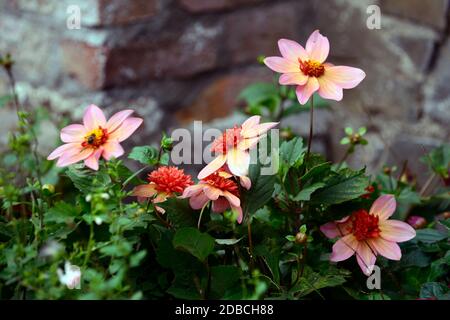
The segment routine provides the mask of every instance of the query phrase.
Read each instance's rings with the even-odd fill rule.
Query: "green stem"
[[[310,122],[309,135],[307,151],[305,158],[305,166],[309,159],[310,154],[311,150],[312,143],[313,137],[313,129],[314,105],[314,95],[312,95],[310,99]]]
[[[94,243],[94,221],[91,221],[90,228],[90,233],[87,250],[85,258],[83,265],[83,269],[85,268],[90,258]]]

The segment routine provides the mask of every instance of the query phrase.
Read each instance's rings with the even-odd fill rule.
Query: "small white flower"
[[[109,198],[110,200],[110,195],[107,193],[102,193],[101,195],[102,199],[108,200]]]
[[[68,289],[80,289],[81,272],[80,267],[71,264],[70,262],[66,261],[65,263],[64,270],[65,268],[64,273],[59,267],[57,271],[57,272],[59,279],[59,280],[62,284],[66,285]]]
[[[39,256],[43,258],[50,257],[54,257],[56,256],[62,251],[63,247],[62,245],[54,240],[50,240],[40,249]]]
[[[86,195],[85,200],[86,202],[90,202],[92,200],[92,196],[93,195],[90,194]]]

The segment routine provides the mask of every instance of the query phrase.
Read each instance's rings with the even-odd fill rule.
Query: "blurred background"
[[[128,145],[147,144],[159,140],[161,131],[170,132],[172,128],[192,126],[193,120],[200,120],[218,128],[239,124],[245,116],[237,112],[244,107],[237,98],[241,90],[251,83],[274,80],[274,73],[257,62],[257,56],[279,55],[276,41],[281,38],[292,39],[304,45],[309,34],[316,29],[329,38],[331,45],[329,62],[362,68],[368,76],[356,89],[344,91],[344,101],[331,104],[331,108],[318,110],[315,121],[315,149],[325,153],[330,160],[340,161],[346,149],[338,143],[344,135],[343,128],[366,126],[369,145],[351,159],[352,166],[367,164],[370,171],[378,169],[385,163],[401,165],[408,158],[410,168],[416,173],[423,171],[418,159],[429,149],[449,140],[450,124],[450,20],[448,0],[320,0],[8,0],[0,0],[0,54],[11,53],[15,61],[14,70],[20,99],[30,107],[43,106],[54,117],[69,117],[79,120],[86,106],[93,102],[111,113],[122,108],[132,108],[145,119],[144,126]],[[59,144],[58,129],[53,121],[48,120],[39,133],[40,151],[45,153]],[[0,148],[5,145],[8,130],[14,130],[15,112],[6,105],[0,111]],[[297,133],[307,136],[309,116],[307,112],[284,120]],[[0,96],[9,93],[4,72],[0,76]],[[373,27],[377,7],[370,5],[377,5],[381,13],[379,29]]]

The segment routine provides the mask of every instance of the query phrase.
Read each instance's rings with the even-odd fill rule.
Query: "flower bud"
[[[295,242],[298,244],[303,244],[307,242],[308,238],[308,237],[305,233],[299,232],[298,232],[295,237]]]
[[[42,190],[45,191],[49,192],[47,193],[53,194],[55,191],[55,186],[52,184],[45,184],[42,186]]]
[[[413,216],[408,217],[407,222],[410,225],[415,229],[420,229],[425,227],[427,223],[426,219],[420,216],[413,215]]]

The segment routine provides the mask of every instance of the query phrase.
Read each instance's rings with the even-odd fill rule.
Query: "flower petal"
[[[237,215],[237,221],[240,225],[241,224],[243,219],[243,215],[242,208],[240,206],[236,207],[235,207],[232,206],[231,208],[233,212],[237,213],[238,217]]]
[[[357,261],[361,269],[365,275],[369,275],[372,273],[376,260],[376,253],[373,249],[369,247],[367,243],[363,241],[358,242],[357,252],[356,250]]]
[[[250,128],[252,128],[259,124],[260,122],[261,117],[257,115],[256,115],[249,118],[245,121],[244,122],[241,126],[242,130],[241,132],[246,130]]]
[[[200,171],[198,175],[198,179],[203,179],[207,177],[221,168],[225,163],[227,159],[227,155],[221,154],[212,161]]]
[[[98,106],[91,104],[86,110],[83,117],[83,123],[86,130],[90,131],[96,129],[100,126],[104,128],[106,128],[106,119],[104,114],[100,108]]]
[[[381,196],[375,200],[375,201],[372,205],[369,212],[370,214],[375,215],[379,217],[380,221],[386,220],[395,212],[396,208],[396,201],[394,196],[390,194],[386,194]]]
[[[294,62],[298,63],[299,58],[302,60],[308,60],[309,57],[306,51],[301,45],[294,41],[286,39],[280,39],[278,42],[278,46],[281,53],[283,57]]]
[[[99,159],[102,154],[103,150],[104,149],[100,148],[96,150],[89,156],[89,157],[84,160],[85,165],[93,170],[97,171],[99,167]]]
[[[209,201],[210,201],[203,192],[202,192],[191,197],[189,200],[190,205],[192,209],[197,210],[203,208],[204,205]]]
[[[61,129],[60,137],[63,142],[71,143],[72,142],[79,142],[81,143],[84,139],[85,134],[86,136],[86,130],[84,126],[80,124],[72,124]]]
[[[156,192],[155,185],[153,184],[144,184],[146,185],[141,185],[137,186],[132,190],[132,194],[130,195],[135,196],[145,198],[153,197],[157,191]]]
[[[222,191],[220,189],[213,187],[208,184],[204,184],[203,193],[211,200],[216,200],[222,195]]]
[[[116,113],[107,121],[106,127],[109,133],[111,133],[115,130],[122,124],[124,120],[131,116],[131,114],[135,111],[127,109]]]
[[[380,236],[384,239],[389,241],[400,242],[404,242],[410,240],[416,236],[416,231],[408,224],[404,222],[396,220],[386,220],[379,223],[379,227],[381,231]]]
[[[245,176],[240,176],[239,178],[241,186],[248,190],[251,188],[251,179],[249,177]]]
[[[264,64],[272,70],[279,73],[287,73],[298,72],[300,67],[299,63],[294,62],[281,57],[268,57],[264,59]]]
[[[357,240],[353,235],[354,234],[348,234],[337,241],[333,246],[332,253],[330,257],[330,261],[337,262],[342,261],[347,259],[353,255],[357,249],[358,245],[358,241]]]
[[[300,72],[293,72],[289,73],[284,73],[280,76],[279,80],[279,84],[282,85],[303,85],[307,82],[309,77]]]
[[[116,141],[121,142],[125,140],[133,134],[142,123],[144,119],[134,117],[130,117],[126,119],[125,119],[119,127],[113,132],[109,135],[109,139],[114,140],[118,140]]]
[[[328,56],[330,48],[330,44],[329,43],[328,38],[320,34],[319,30],[315,30],[311,35],[307,41],[306,46],[306,50],[308,54],[310,59],[322,63],[325,61]]]
[[[213,212],[220,213],[221,213],[230,208],[230,205],[228,201],[223,196],[212,202],[212,208]]]
[[[368,244],[379,254],[389,259],[394,260],[400,260],[402,255],[401,252],[400,248],[396,242],[393,242],[385,240],[381,238],[377,238],[375,239],[370,239],[368,240]]]
[[[118,141],[108,141],[107,143],[103,145],[103,158],[109,161],[112,157],[117,158],[123,155],[124,154],[124,150]]]
[[[94,150],[90,148],[87,148],[82,150],[78,149],[76,153],[69,153],[67,152],[61,155],[56,165],[59,167],[64,167],[78,162],[84,160],[93,154]]]
[[[223,194],[223,196],[227,199],[231,206],[238,207],[240,206],[240,199],[238,197],[231,193],[227,191],[224,191]]]
[[[344,89],[350,89],[355,87],[364,79],[366,75],[364,71],[358,68],[343,66],[332,66],[330,67],[326,67],[323,77],[325,77],[337,85]]]
[[[66,152],[70,150],[71,150],[72,154],[78,153],[82,148],[80,144],[78,143],[69,143],[61,145],[52,152],[50,154],[47,158],[47,160],[53,160],[59,157]]]
[[[341,101],[343,97],[343,92],[342,88],[333,82],[325,75],[323,75],[317,79],[319,83],[319,88],[318,92],[321,97],[325,99],[329,99],[339,101]]]
[[[236,176],[246,176],[248,173],[248,171],[250,163],[250,155],[247,151],[243,151],[237,148],[232,148],[227,154],[227,163],[231,173]]]
[[[349,232],[347,228],[345,227],[345,223],[340,223],[336,221],[332,221],[325,224],[320,227],[320,230],[324,233],[326,237],[332,239],[337,237],[341,237],[347,235]],[[348,217],[348,216],[340,220],[341,222],[347,221]]]
[[[189,186],[184,190],[182,196],[181,194],[180,198],[188,198],[196,194],[203,192],[203,188],[204,188],[203,184],[196,184],[198,185],[193,185]]]
[[[314,92],[316,92],[319,88],[319,83],[316,77],[309,77],[308,81],[305,85],[301,86],[297,86],[296,91],[296,93],[299,103],[303,105],[307,102]]]

